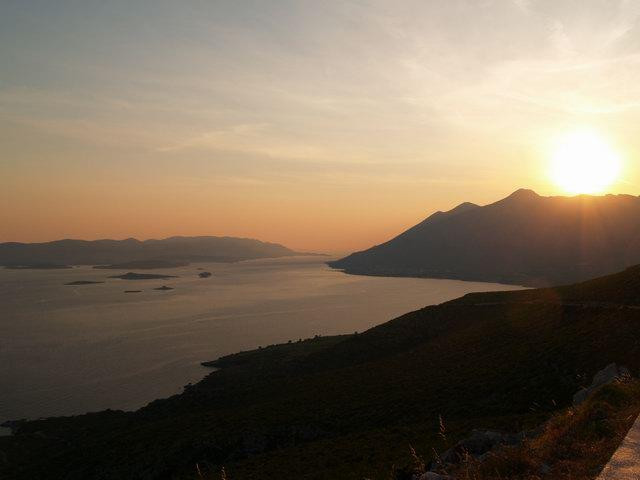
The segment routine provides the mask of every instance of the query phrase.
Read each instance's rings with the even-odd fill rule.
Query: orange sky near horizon
[[[384,242],[438,210],[447,210],[464,201],[488,205],[523,187],[544,195],[565,194],[550,179],[551,144],[557,135],[586,126],[601,134],[622,159],[622,174],[606,191],[639,195],[640,102],[640,5],[624,2],[527,0],[431,2],[411,0],[393,3],[373,0],[365,2],[187,2],[171,3],[114,1],[93,5],[62,0],[56,3],[29,1],[3,5],[0,35],[0,241],[40,242],[64,238],[161,238],[176,235],[242,236],[280,243],[300,251],[344,253]]]
[[[40,242],[66,238],[85,239],[89,240],[107,238],[121,239],[132,237],[140,239],[161,238],[177,235],[187,236],[208,235],[245,237],[280,243],[299,251],[338,254],[364,249],[388,240],[438,210],[447,210],[467,200],[482,205],[496,201],[510,194],[511,190],[502,191],[491,197],[473,198],[461,189],[443,193],[440,201],[425,202],[422,196],[401,195],[395,187],[386,191],[362,192],[361,201],[354,202],[350,192],[334,192],[330,201],[309,198],[305,205],[282,198],[275,207],[260,214],[263,204],[261,200],[219,202],[220,197],[203,191],[188,195],[167,196],[157,192],[142,191],[140,196],[118,192],[105,196],[105,190],[76,192],[49,192],[43,187],[40,198],[32,199],[39,207],[12,208],[9,219],[15,231],[24,233],[15,237],[5,235],[0,241]],[[51,210],[64,211],[63,215],[50,215]],[[378,203],[374,205],[367,203],[372,197]],[[550,190],[547,194],[565,194]],[[100,222],[86,221],[98,217]]]

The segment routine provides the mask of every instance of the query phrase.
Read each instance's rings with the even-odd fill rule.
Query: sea
[[[168,279],[126,280],[108,277],[127,272],[115,270],[101,270],[86,266],[57,270],[22,270],[0,269],[0,421],[76,414],[107,409],[134,410],[155,399],[180,393],[186,385],[200,380],[212,370],[200,364],[235,352],[309,337],[360,332],[407,312],[455,298],[470,292],[515,289],[520,287],[497,284],[450,280],[362,276],[349,275],[327,267],[327,257],[290,257],[232,263],[202,263],[176,268],[145,271],[176,276]],[[66,284],[75,281],[94,281],[103,283],[71,286]],[[204,271],[212,273],[207,279],[198,275]],[[172,290],[155,290],[164,285]]]

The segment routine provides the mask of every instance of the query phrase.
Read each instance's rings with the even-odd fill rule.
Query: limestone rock
[[[629,370],[625,367],[616,365],[615,363],[611,363],[595,374],[589,387],[583,388],[574,394],[573,399],[573,405],[575,406],[579,405],[587,399],[595,390],[604,385],[627,378],[631,376]]]

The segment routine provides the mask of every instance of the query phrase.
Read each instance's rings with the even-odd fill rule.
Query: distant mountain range
[[[13,267],[28,266],[44,268],[48,266],[81,265],[125,265],[130,262],[145,265],[145,268],[152,268],[155,263],[162,267],[170,263],[174,264],[211,261],[230,262],[242,260],[302,255],[280,244],[268,243],[252,239],[228,237],[200,236],[196,237],[172,237],[160,240],[150,240],[140,241],[132,238],[124,240],[62,240],[43,243],[0,243],[0,265]]]
[[[329,263],[332,267],[354,274],[432,277],[497,282],[533,286],[555,285],[583,280],[610,273],[640,262],[640,197],[625,195],[555,197],[543,197],[530,190],[520,189],[504,199],[486,206],[464,203],[447,212],[437,212],[420,223],[387,242]]]

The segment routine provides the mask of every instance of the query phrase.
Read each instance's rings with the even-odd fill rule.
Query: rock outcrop
[[[573,397],[573,405],[575,406],[579,405],[583,402],[598,388],[608,384],[630,378],[631,374],[627,368],[623,366],[619,366],[614,363],[611,363],[595,374],[589,387],[583,388],[576,393]]]
[[[483,430],[473,430],[470,436],[460,441],[453,447],[443,453],[440,457],[440,464],[455,464],[459,463],[469,456],[479,459],[483,459],[489,451],[497,447],[504,446],[516,446],[521,444],[526,439],[533,438],[538,435],[538,430],[522,431],[518,433],[503,433],[495,431]]]

